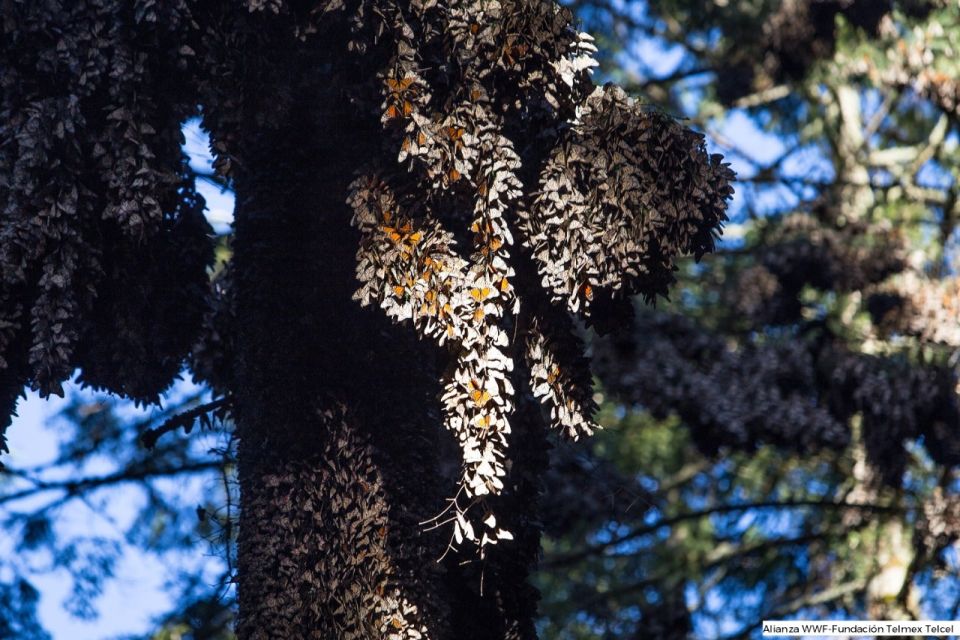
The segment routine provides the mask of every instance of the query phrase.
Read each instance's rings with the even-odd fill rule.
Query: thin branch
[[[625,87],[629,92],[634,90],[642,92],[648,90],[651,85],[671,84],[695,76],[708,73],[714,73],[714,68],[707,66],[698,66],[684,69],[682,65],[666,75],[658,77],[653,77],[640,80]]]
[[[723,566],[730,561],[740,559],[775,548],[800,545],[832,537],[832,532],[818,532],[791,537],[772,538],[751,546],[730,548],[713,553],[706,563],[698,569],[705,573]],[[583,607],[606,598],[623,596],[669,580],[677,577],[677,572],[674,568],[653,576],[644,578],[640,580],[602,593],[597,593],[577,606]],[[541,566],[548,569],[553,568],[549,562],[542,562]]]
[[[144,481],[153,478],[168,477],[186,473],[197,473],[216,469],[223,463],[219,459],[189,463],[178,467],[164,468],[142,468],[126,469],[107,475],[52,482],[34,479],[15,469],[7,469],[2,473],[25,478],[34,484],[33,488],[23,489],[0,497],[0,505],[28,498],[51,491],[64,491],[67,497],[77,497],[86,492],[105,486]]]
[[[864,134],[864,138],[868,141],[875,135],[892,108],[902,95],[902,90],[896,90],[884,95],[884,100],[871,117],[865,128]]]
[[[866,588],[866,580],[860,579],[841,584],[825,590],[804,595],[797,598],[782,607],[763,614],[757,621],[733,636],[727,636],[732,640],[738,640],[748,638],[753,631],[761,626],[763,620],[779,620],[791,615],[803,608],[827,604],[840,599],[847,595],[859,592]]]
[[[569,565],[623,543],[652,534],[663,528],[673,526],[685,521],[698,519],[719,514],[740,512],[755,509],[787,509],[809,507],[816,507],[828,509],[852,509],[880,513],[902,513],[904,508],[900,506],[872,504],[865,503],[861,504],[820,500],[793,500],[789,501],[763,501],[751,503],[718,505],[707,509],[685,513],[662,519],[655,523],[637,528],[630,532],[602,543],[589,545],[580,551],[556,557],[550,563],[551,568]]]
[[[760,106],[771,103],[786,97],[792,92],[791,87],[785,84],[781,84],[737,99],[732,105],[737,108],[750,108]]]
[[[140,436],[141,443],[148,449],[153,449],[158,439],[165,434],[182,427],[185,432],[189,434],[196,420],[202,419],[208,414],[224,407],[229,403],[230,398],[226,396],[175,415],[164,422],[158,427],[149,429]]]
[[[219,188],[221,193],[232,192],[233,190],[233,185],[230,180],[212,171],[199,170],[191,168],[191,172],[195,180],[201,180]]]

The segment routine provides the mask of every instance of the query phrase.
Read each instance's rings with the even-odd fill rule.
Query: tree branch
[[[231,399],[225,396],[175,415],[165,421],[159,427],[148,429],[140,435],[140,442],[148,449],[153,449],[158,439],[163,435],[182,427],[186,433],[190,433],[196,420],[209,420],[207,417],[209,413],[225,408]]]
[[[781,608],[762,614],[761,619],[734,635],[726,637],[731,640],[739,640],[748,638],[753,631],[761,626],[763,620],[777,620],[793,614],[803,608],[831,603],[847,595],[861,591],[866,588],[866,580],[860,579],[841,584],[825,590],[804,595],[793,600]]]
[[[740,504],[724,504],[702,510],[680,514],[662,519],[655,523],[637,528],[632,531],[603,543],[589,545],[580,551],[559,556],[548,562],[544,566],[556,567],[567,566],[595,554],[600,553],[614,546],[654,533],[660,529],[678,524],[685,521],[699,519],[713,515],[760,509],[788,509],[808,507],[815,507],[827,509],[851,509],[882,513],[902,513],[905,508],[891,505],[863,504],[817,500],[794,500],[792,501],[764,501]]]
[[[0,475],[11,475],[23,478],[33,483],[34,487],[17,491],[0,497],[0,505],[32,497],[50,491],[64,491],[67,497],[76,497],[81,494],[104,486],[144,481],[152,478],[167,477],[188,473],[198,473],[219,468],[222,464],[221,459],[195,462],[172,468],[130,468],[106,475],[51,482],[36,479],[21,471],[14,469],[5,469]]]

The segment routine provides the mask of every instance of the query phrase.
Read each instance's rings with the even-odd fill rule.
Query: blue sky
[[[101,615],[97,619],[87,621],[74,618],[64,609],[63,602],[69,596],[70,583],[65,570],[36,574],[30,578],[41,593],[39,612],[42,622],[56,640],[100,640],[121,634],[145,631],[152,617],[164,611],[171,603],[161,588],[166,575],[163,565],[155,556],[129,550],[117,567],[115,578],[107,582],[105,592],[98,602]],[[34,392],[21,401],[18,410],[19,416],[8,431],[10,454],[6,461],[11,467],[22,468],[41,465],[54,459],[57,453],[57,435],[55,427],[50,422],[65,402],[57,398],[43,400]],[[122,536],[114,525],[84,505],[76,502],[65,508],[56,525],[66,531],[75,531],[87,534],[100,533],[120,540]],[[129,522],[135,512],[138,496],[133,492],[117,490],[110,492],[107,514],[121,526]],[[12,541],[0,539],[0,553],[7,553]],[[31,504],[24,501],[10,505],[17,510],[30,508]],[[34,506],[51,498],[31,501]]]

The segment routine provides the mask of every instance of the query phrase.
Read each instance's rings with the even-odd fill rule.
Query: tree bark
[[[235,381],[241,508],[238,561],[240,615],[237,631],[241,640],[267,638],[334,638],[443,636],[445,612],[439,594],[437,564],[444,543],[436,536],[421,536],[418,522],[438,511],[436,446],[428,440],[428,366],[414,364],[422,355],[408,338],[351,300],[356,242],[344,200],[353,172],[373,150],[373,136],[345,102],[318,105],[307,92],[281,129],[244,131],[242,164],[236,179],[235,297],[237,310]]]
[[[547,450],[538,405],[529,400],[514,421],[515,438],[511,445],[515,467],[498,517],[508,520],[517,540],[499,545],[493,558],[464,564],[464,555],[444,554],[451,532],[447,526],[430,531],[420,524],[439,514],[454,493],[460,459],[452,437],[440,428],[438,370],[445,358],[433,345],[417,341],[411,328],[394,326],[376,309],[363,309],[351,298],[357,286],[354,272],[359,239],[345,201],[350,181],[380,149],[380,121],[352,102],[347,88],[325,80],[323,69],[340,64],[340,60],[267,49],[247,53],[250,59],[234,66],[250,75],[233,81],[254,85],[266,78],[278,100],[244,100],[256,106],[231,134],[236,197],[233,287],[236,317],[231,385],[239,441],[238,460],[241,501],[237,562],[239,640],[275,638],[409,638],[498,640],[535,638],[534,619],[538,594],[526,581],[540,548],[535,505]]]

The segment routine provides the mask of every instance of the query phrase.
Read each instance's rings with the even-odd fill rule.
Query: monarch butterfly
[[[475,404],[476,406],[481,407],[485,405],[491,399],[491,395],[487,391],[479,389],[474,389],[470,394],[471,399]]]
[[[488,287],[482,287],[480,288],[475,288],[471,289],[470,294],[473,299],[477,302],[480,302],[487,298],[491,293],[491,289]]]
[[[481,407],[490,401],[490,394],[483,387],[479,380],[470,379],[470,399],[479,407]]]
[[[526,44],[522,43],[517,45],[508,44],[504,46],[502,53],[503,56],[511,66],[516,64],[517,60],[523,58],[526,54],[529,48]]]
[[[479,221],[475,221],[471,226],[471,231],[477,234],[481,234],[481,228],[484,235],[488,235],[493,234],[494,228],[489,220],[485,220],[482,228]]]
[[[405,77],[400,79],[392,78],[387,78],[386,80],[388,88],[390,89],[392,93],[397,94],[407,91],[414,81],[414,77]]]
[[[401,108],[394,104],[390,104],[387,109],[386,114],[388,119],[396,119],[410,116],[413,112],[413,104],[409,101],[403,99]]]
[[[481,252],[484,257],[488,256],[490,253],[495,252],[501,248],[503,244],[502,240],[496,237],[493,237],[488,244],[486,244],[481,247]]]
[[[552,385],[557,379],[560,375],[560,370],[558,366],[554,365],[551,370],[547,377],[547,382]]]

